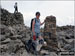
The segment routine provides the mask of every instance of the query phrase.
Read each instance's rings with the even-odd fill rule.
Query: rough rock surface
[[[63,26],[61,27],[57,27],[57,33],[58,43],[60,44],[58,44],[60,48],[62,48],[67,51],[75,51],[74,44],[75,40],[74,35],[74,28],[75,26]]]
[[[22,14],[19,12],[15,13],[11,13],[4,9],[1,9],[1,14],[0,23],[1,21],[0,26],[0,52],[1,50],[0,55],[3,56],[26,56],[24,55],[29,56],[33,56],[35,55],[31,53],[27,53],[26,49],[25,48],[25,42],[31,38],[31,33],[30,28],[24,25],[23,18]],[[43,49],[40,54],[39,52],[39,56],[46,55],[50,56],[49,55],[49,51],[45,51],[47,50],[43,51]],[[57,55],[56,52],[55,54]],[[38,48],[40,48],[39,46]]]
[[[30,27],[25,26],[23,20],[24,22],[22,14],[19,12],[15,13],[11,13],[4,9],[1,9],[1,13],[0,24],[0,56],[35,56],[31,53],[27,53],[26,49],[25,48],[25,41],[30,39],[31,37],[31,32],[29,28]],[[50,16],[48,17],[47,16],[47,20],[49,18],[53,18],[54,19],[49,19],[48,22],[46,21],[45,25],[45,29],[44,27],[42,34],[43,33],[44,39],[47,41],[48,45],[49,46],[42,46],[41,49],[41,54],[37,55],[40,56],[56,56],[58,55],[54,52],[49,52],[52,51],[57,51],[58,46],[61,50],[65,51],[63,50],[74,51],[75,51],[74,44],[75,39],[74,38],[74,26],[69,26],[57,27],[56,24],[56,20],[54,16]],[[52,25],[47,28],[46,29],[46,25],[50,25],[50,24]],[[49,34],[53,33],[52,34],[52,35]],[[53,29],[55,30],[50,30]],[[47,32],[49,33],[45,33],[46,32]],[[45,37],[44,35],[45,34]]]
[[[3,24],[7,26],[9,25],[13,26],[11,25],[23,24],[24,24],[23,21],[23,17],[21,13],[20,12],[16,13],[10,13],[6,10],[5,9],[1,9],[1,24]]]
[[[57,51],[58,47],[57,39],[56,32],[56,17],[54,16],[47,16],[46,19],[44,29],[44,38],[48,45],[50,51],[56,51]],[[52,49],[53,49],[54,50],[52,50]]]
[[[74,38],[74,33],[75,31],[74,30],[75,30],[75,26],[72,26],[73,25],[61,26],[61,27],[57,26],[54,27],[54,26],[51,27],[50,25],[52,24],[57,25],[55,24],[55,20],[53,19],[54,21],[49,22],[49,20],[48,20],[48,23],[46,21],[44,29],[42,27],[41,32],[42,32],[42,35],[44,38],[47,41],[48,44],[50,44],[48,46],[45,47],[41,47],[45,49],[50,50],[50,51],[57,51],[58,54],[65,54],[69,56],[69,52],[72,52],[72,53],[70,53],[70,55],[74,55],[75,52],[75,47],[74,47],[74,44],[75,44],[75,38]],[[53,36],[51,36],[51,33],[54,31],[51,31],[52,27],[55,31],[53,34],[55,33],[57,35],[53,37]],[[53,16],[48,16],[47,20],[48,19]],[[56,48],[54,47],[54,45],[58,46],[58,47],[56,47]],[[54,45],[52,45],[54,43]],[[50,26],[50,29],[49,26]],[[55,28],[55,27],[57,27]],[[56,40],[54,41],[54,40]],[[51,46],[53,46],[51,47]],[[54,18],[54,17],[53,17]],[[52,23],[53,22],[53,23]],[[51,38],[52,37],[52,38]],[[53,38],[53,39],[52,38]],[[55,49],[54,49],[55,48]],[[58,48],[58,49],[57,48]],[[67,53],[68,52],[68,53]],[[60,55],[59,56],[60,56]]]
[[[9,56],[13,53],[17,54],[18,53],[19,55],[22,54],[18,52],[22,52],[23,52],[23,48],[25,51],[25,42],[27,39],[28,41],[31,36],[31,32],[29,28],[30,27],[25,26],[23,21],[23,17],[21,13],[19,12],[15,13],[11,13],[4,9],[1,9],[1,14],[0,23],[1,21],[0,26],[0,52],[1,50],[0,55],[4,55],[6,56],[6,54],[11,54]],[[22,50],[21,51],[21,49],[22,49]],[[5,54],[3,54],[3,53],[4,53]],[[17,55],[17,56],[18,56],[18,55]]]

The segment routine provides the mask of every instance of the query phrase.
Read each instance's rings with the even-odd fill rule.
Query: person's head
[[[38,20],[40,16],[40,12],[36,12],[36,17]]]
[[[17,3],[18,2],[14,3],[17,4]]]

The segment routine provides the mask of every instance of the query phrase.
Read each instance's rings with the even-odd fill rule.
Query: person
[[[18,12],[17,1],[14,6],[15,10],[14,12]]]
[[[41,35],[41,33],[40,33],[40,27],[42,25],[45,23],[45,19],[44,22],[41,23],[39,18],[40,18],[40,12],[36,12],[36,14],[35,15],[36,17],[34,19],[32,24],[32,36],[33,36],[34,41],[36,41],[38,37],[39,41],[40,44],[46,44],[46,43]],[[36,49],[35,51],[37,51]],[[37,49],[37,46],[36,46]],[[36,42],[35,42],[36,43]]]

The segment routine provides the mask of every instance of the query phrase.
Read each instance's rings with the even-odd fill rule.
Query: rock
[[[60,46],[58,47],[62,48],[61,51],[70,51],[73,52],[74,50],[74,40],[75,40],[73,36],[74,36],[74,26],[68,26],[70,25],[66,26],[57,27],[57,33],[58,39]],[[62,50],[62,49],[63,49],[64,50]]]
[[[0,30],[2,31],[0,31],[2,35],[5,35],[7,30],[8,30],[8,27],[4,25],[1,25],[0,23]]]
[[[40,55],[50,55],[50,52],[46,50],[42,50],[40,53],[42,54]]]
[[[46,19],[44,29],[44,38],[48,45],[48,46],[52,46],[54,48],[58,48],[57,44],[58,46],[56,35],[56,17],[54,16],[47,16]]]
[[[0,53],[5,52],[6,52],[8,48],[7,44],[3,44],[5,45],[0,45],[0,48],[1,52]]]
[[[12,40],[21,39],[23,37],[20,35],[13,35],[15,36],[10,36],[11,41]]]
[[[1,19],[0,23],[1,21],[0,26],[0,31],[1,29],[0,34],[0,44],[1,42],[0,47],[1,52],[0,53],[4,53],[3,52],[11,54],[9,53],[15,53],[15,54],[19,51],[17,50],[21,50],[21,48],[24,48],[25,50],[25,41],[29,39],[30,39],[31,35],[31,31],[30,31],[29,27],[25,26],[23,20],[24,22],[23,17],[23,15],[19,12],[15,13],[11,13],[6,10],[1,8],[1,18],[0,19]]]
[[[1,42],[10,42],[11,40],[12,39],[8,38],[5,40]]]
[[[65,51],[66,49],[69,50],[72,46],[70,44],[66,44],[64,47]]]
[[[2,41],[6,40],[6,36],[4,35],[0,35],[0,41]]]
[[[59,56],[54,52],[50,52],[50,56]]]
[[[23,21],[23,17],[21,13],[20,12],[14,13],[10,13],[6,10],[5,9],[1,9],[1,24],[8,25],[13,25],[20,24],[24,24]]]

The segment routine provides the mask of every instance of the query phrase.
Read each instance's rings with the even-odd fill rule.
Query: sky
[[[74,1],[5,1],[1,1],[1,7],[8,10],[9,12],[14,13],[14,6],[15,2],[19,3],[18,4],[18,11],[22,13],[24,18],[22,19],[24,19],[24,23],[25,25],[30,27],[30,25],[31,19],[35,17],[35,13],[38,11],[41,13],[40,20],[42,23],[46,17],[52,15],[56,17],[56,25],[61,26],[70,25],[74,25]],[[43,24],[42,28],[44,26]]]

